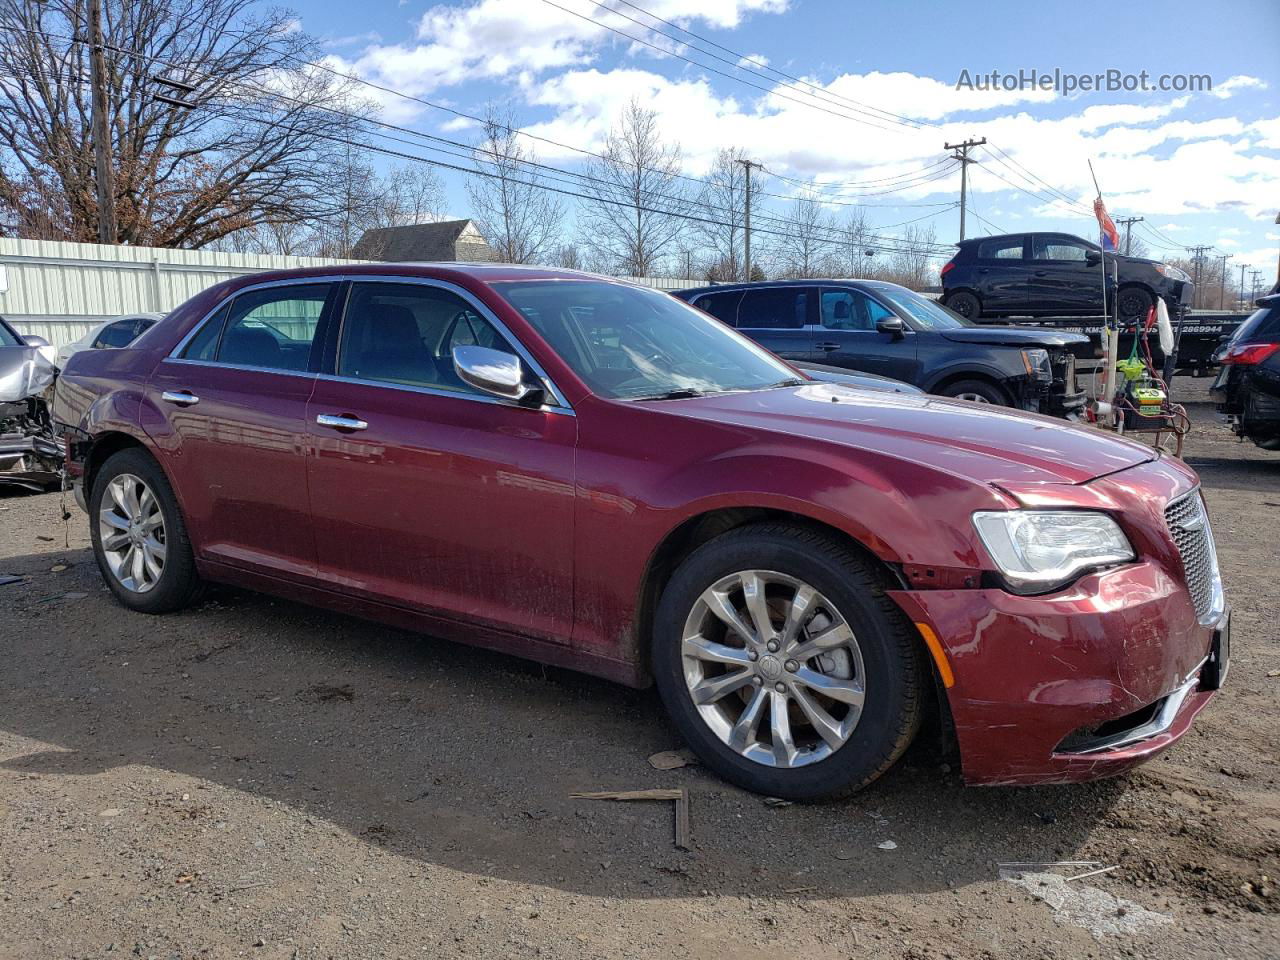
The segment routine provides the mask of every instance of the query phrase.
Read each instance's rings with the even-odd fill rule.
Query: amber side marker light
[[[916,624],[937,666],[941,680],[945,688],[951,688],[954,684],[954,676],[942,646],[936,634],[928,624],[918,621]]]

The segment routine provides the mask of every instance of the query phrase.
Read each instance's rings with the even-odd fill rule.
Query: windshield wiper
[[[769,385],[766,389],[771,389],[787,387],[800,386],[805,385],[811,381],[799,378],[790,378]]]
[[[669,400],[701,397],[707,395],[703,392],[685,388],[675,389],[659,394],[647,395],[632,397],[627,399],[638,401]]]

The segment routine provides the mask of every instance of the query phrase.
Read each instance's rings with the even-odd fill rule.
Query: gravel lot
[[[1280,632],[1276,586],[1280,555],[1280,456],[1237,443],[1200,403],[1186,457],[1203,475],[1234,617],[1235,657],[1227,688],[1178,747],[1129,777],[1079,787],[964,789],[937,738],[922,738],[892,773],[850,802],[774,807],[691,766],[663,772],[645,762],[650,753],[679,747],[654,695],[245,593],[221,590],[195,610],[153,619],[117,607],[99,579],[81,512],[62,524],[58,495],[0,497],[0,573],[26,577],[0,592],[0,957],[518,957],[805,958],[1280,957],[1280,735]],[[691,792],[692,851],[673,848],[671,806],[570,799],[571,791],[685,786]],[[998,861],[1094,861],[1120,869],[1073,883],[1000,880]],[[1203,398],[1203,381],[1185,381],[1189,398]]]

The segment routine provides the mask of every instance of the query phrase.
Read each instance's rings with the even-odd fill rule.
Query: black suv
[[[1237,330],[1227,344],[1217,352],[1222,366],[1211,391],[1220,413],[1225,415],[1237,434],[1250,439],[1265,450],[1280,450],[1280,295],[1270,295],[1257,301],[1259,308]]]
[[[1103,309],[1102,249],[1097,245],[1073,235],[1058,233],[1027,233],[961,240],[958,253],[941,269],[944,303],[958,314],[975,320],[981,317],[1102,315]],[[1194,290],[1192,279],[1178,268],[1155,260],[1106,254],[1108,310],[1116,289],[1110,275],[1118,268],[1118,307],[1121,320],[1128,321],[1146,317],[1157,296],[1164,298],[1171,313],[1191,306]]]
[[[976,326],[927,298],[892,283],[866,280],[796,280],[718,286],[680,291],[673,294],[737,329],[778,355],[793,361],[823,364],[890,377],[939,395],[1002,405],[1061,416],[1076,416],[1086,401],[1075,380],[1075,353],[1085,354],[1092,348],[1087,336],[1028,328]]]

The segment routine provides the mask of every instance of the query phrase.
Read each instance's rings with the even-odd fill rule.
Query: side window
[[[863,331],[875,331],[877,323],[883,318],[894,316],[889,310],[860,291],[846,290],[824,290],[821,297],[822,323],[824,328],[832,330]]]
[[[1063,239],[1035,237],[1033,246],[1034,250],[1033,259],[1042,260],[1074,262],[1084,263],[1088,249],[1084,244]]]
[[[254,290],[238,295],[225,307],[211,318],[188,344],[182,357],[197,360],[214,360],[222,364],[291,371],[304,371],[308,369],[312,344],[326,300],[333,286],[328,283],[290,285]]]
[[[737,321],[738,306],[743,296],[743,290],[732,290],[724,292],[704,294],[693,301],[693,305],[729,325],[734,326]]]
[[[130,318],[113,322],[102,329],[91,345],[91,349],[121,348],[130,344],[140,332],[139,323],[136,319]]]
[[[987,240],[979,244],[977,257],[984,260],[991,259],[1003,260],[1010,259],[1022,259],[1024,243],[1023,238],[1019,237]]]
[[[341,376],[375,381],[474,393],[471,387],[463,383],[454,370],[451,351],[454,346],[472,344],[514,352],[503,336],[462,298],[448,290],[420,284],[356,283],[351,290],[340,339],[337,372]]]
[[[807,312],[810,293],[808,288],[796,287],[755,288],[746,291],[739,306],[737,327],[745,329],[799,329],[807,323]]]

